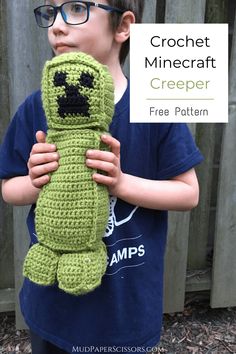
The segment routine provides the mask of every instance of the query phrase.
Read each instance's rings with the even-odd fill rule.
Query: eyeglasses
[[[65,22],[70,25],[79,25],[84,23],[88,21],[90,14],[90,7],[97,7],[109,12],[116,12],[122,14],[126,11],[117,8],[106,5],[93,2],[81,1],[69,1],[64,3],[59,6],[47,5],[40,6],[34,9],[34,12],[37,24],[39,27],[46,28],[51,27],[54,23],[56,19],[58,12],[60,11],[62,17]]]

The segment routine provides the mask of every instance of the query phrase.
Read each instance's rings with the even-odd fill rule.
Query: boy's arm
[[[162,181],[145,179],[126,174],[122,174],[120,185],[117,189],[117,197],[126,201],[132,204],[151,209],[166,210],[174,210],[178,211],[189,210],[197,206],[199,193],[198,183],[194,169],[192,169],[170,180],[164,180]]]
[[[29,176],[17,176],[19,177],[15,177],[8,179],[2,181],[2,194],[4,201],[10,204],[17,205],[29,205],[35,203],[38,197],[38,195],[40,191],[40,189],[34,187]]]
[[[15,177],[8,179],[2,181],[2,191],[3,199],[8,203],[16,205],[27,205],[35,203],[37,200],[41,187],[49,182],[50,178],[48,174],[58,168],[58,162],[59,156],[56,150],[56,145],[46,144],[46,135],[42,131],[38,131],[36,134],[37,143],[32,147],[31,153],[28,161],[28,165],[29,175],[25,176],[21,176]]]
[[[199,192],[199,188],[197,178],[194,169],[192,169],[170,180],[158,181],[160,180],[150,180],[126,174],[121,171],[120,164],[120,143],[115,139],[107,135],[102,136],[102,141],[111,147],[111,152],[106,152],[95,150],[89,150],[87,153],[87,166],[93,168],[105,171],[108,175],[103,175],[97,173],[93,175],[93,179],[98,183],[101,183],[107,185],[110,193],[115,196],[129,203],[143,207],[152,209],[165,210],[190,210],[198,204]]]

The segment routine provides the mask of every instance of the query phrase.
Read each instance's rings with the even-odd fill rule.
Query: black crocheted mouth
[[[54,76],[54,84],[57,88],[57,86],[65,86],[65,96],[57,96],[57,102],[59,107],[58,112],[61,118],[65,118],[68,115],[77,115],[85,117],[90,117],[89,108],[90,107],[89,102],[89,97],[81,94],[80,90],[83,86],[90,89],[94,89],[93,82],[94,78],[91,74],[87,73],[81,73],[79,80],[79,84],[77,85],[68,84],[66,80],[67,78],[67,73],[61,72],[56,72]]]
[[[72,96],[74,97],[69,96],[63,97],[58,97],[57,101],[59,106],[58,111],[60,117],[65,118],[65,116],[70,115],[79,115],[83,116],[88,117],[90,116],[89,111],[89,107],[88,98],[89,97],[78,94],[77,96]]]

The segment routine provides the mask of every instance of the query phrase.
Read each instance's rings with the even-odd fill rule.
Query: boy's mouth
[[[65,52],[71,51],[74,47],[68,44],[64,43],[57,43],[55,46],[55,50],[60,53]]]

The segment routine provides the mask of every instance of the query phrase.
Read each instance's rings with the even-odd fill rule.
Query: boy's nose
[[[58,32],[66,31],[66,30],[68,26],[65,22],[60,11],[58,11],[58,12],[52,27],[53,31],[55,32],[60,31]]]

